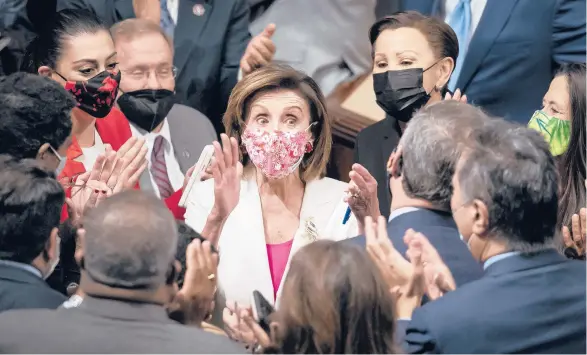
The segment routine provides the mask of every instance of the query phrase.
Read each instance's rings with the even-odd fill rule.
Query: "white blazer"
[[[256,181],[253,177],[241,182],[240,200],[223,227],[218,244],[220,260],[218,270],[218,299],[223,299],[232,304],[237,301],[239,305],[250,306],[252,291],[259,290],[267,300],[273,301],[274,293],[267,254],[260,198]],[[357,222],[352,213],[345,225],[343,222],[348,206],[343,200],[347,183],[327,178],[307,182],[300,213],[300,226],[295,234],[290,254],[277,296],[279,300],[283,283],[286,277],[291,259],[297,250],[317,239],[340,240],[356,236],[358,232]],[[197,201],[190,201],[185,216],[185,222],[196,231],[201,232],[214,203],[214,181],[210,179],[194,186],[193,196],[198,196]],[[309,233],[307,226],[315,227],[316,233]]]

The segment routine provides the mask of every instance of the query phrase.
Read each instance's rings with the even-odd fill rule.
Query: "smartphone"
[[[253,293],[253,299],[251,303],[253,316],[262,329],[269,334],[270,330],[270,324],[269,317],[275,310],[271,303],[258,291],[256,289]]]
[[[214,149],[212,145],[208,145],[204,147],[204,148],[195,166],[195,168],[190,178],[179,202],[179,207],[186,207],[189,195],[193,187],[196,183],[200,182],[201,176],[210,165],[213,157],[214,157]]]

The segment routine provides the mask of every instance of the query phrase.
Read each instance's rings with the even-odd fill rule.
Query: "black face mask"
[[[429,100],[430,96],[423,87],[423,73],[434,65],[424,70],[421,68],[413,68],[402,70],[392,70],[382,73],[377,73],[373,74],[374,88],[378,105],[389,115],[403,122],[408,122],[411,118],[414,112],[426,104]]]
[[[96,118],[104,118],[109,114],[115,102],[121,77],[120,71],[113,73],[108,71],[104,71],[86,81],[72,81],[68,80],[58,72],[54,72],[66,81],[64,88],[73,94],[79,108]]]
[[[163,89],[145,89],[125,93],[119,97],[117,102],[120,109],[128,120],[147,132],[153,131],[165,118],[173,106],[177,101],[174,92]]]

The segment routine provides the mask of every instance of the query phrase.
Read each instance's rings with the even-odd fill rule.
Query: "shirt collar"
[[[507,252],[493,256],[486,260],[483,265],[483,269],[485,270],[492,265],[497,262],[512,256],[519,255],[522,253],[515,251],[510,251],[512,252]]]
[[[401,207],[392,211],[389,217],[388,222],[390,222],[394,219],[404,214],[411,212],[417,211],[421,209],[422,208],[412,207]]]
[[[130,121],[130,126],[134,136],[143,138],[152,144],[157,136],[162,136],[167,142],[171,143],[171,139],[170,130],[167,118],[165,118],[161,129],[159,133],[152,132],[148,132],[138,127]]]
[[[29,272],[37,276],[42,279],[43,279],[42,273],[36,268],[32,265],[18,262],[6,260],[0,260],[0,265],[4,265],[7,266],[21,269]]]

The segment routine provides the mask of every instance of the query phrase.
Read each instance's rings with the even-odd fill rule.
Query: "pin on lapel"
[[[309,217],[305,222],[305,231],[304,236],[305,234],[306,239],[312,242],[316,241],[318,237],[318,231],[313,221],[313,218]]]
[[[203,16],[205,13],[205,9],[203,5],[201,4],[195,4],[192,9],[194,15],[199,16]]]

